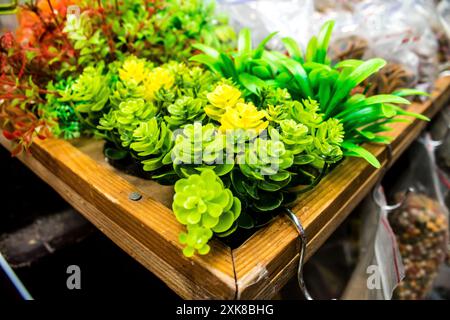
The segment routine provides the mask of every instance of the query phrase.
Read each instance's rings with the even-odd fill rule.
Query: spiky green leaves
[[[240,215],[241,209],[241,205],[239,199],[235,198],[230,190],[225,188],[222,182],[212,170],[206,169],[200,174],[195,174],[184,179],[180,179],[175,185],[175,194],[172,207],[176,217],[179,222],[187,226],[187,233],[181,233],[179,238],[181,243],[187,245],[182,252],[188,257],[192,256],[197,250],[199,254],[207,254],[210,249],[208,242],[214,233],[221,235],[227,235],[234,231],[237,227],[236,221]]]
[[[287,119],[286,112],[291,112],[290,118],[309,127],[317,128],[322,122],[332,118],[339,120],[345,129],[345,135],[343,148],[348,150],[347,155],[357,155],[363,157],[372,164],[379,165],[375,159],[354,146],[364,142],[389,142],[388,138],[377,134],[386,131],[390,119],[399,116],[410,116],[426,120],[423,116],[402,110],[398,105],[409,103],[399,95],[387,95],[368,97],[353,94],[353,89],[366,79],[380,70],[386,63],[383,59],[375,58],[367,61],[355,60],[346,60],[332,66],[327,53],[334,22],[330,21],[324,24],[317,37],[312,37],[304,54],[294,40],[289,38],[282,39],[290,57],[281,53],[264,49],[265,44],[270,40],[272,35],[268,36],[256,49],[252,49],[250,31],[244,28],[240,33],[238,51],[230,54],[201,45],[195,47],[204,53],[191,59],[202,63],[223,76],[231,79],[245,89],[246,96],[252,98],[258,107],[266,109],[268,118],[272,123]],[[288,90],[294,101],[287,101],[274,103],[267,100],[267,92],[275,92],[275,88]],[[326,159],[339,159],[341,154],[337,149],[316,141],[317,149],[327,154]],[[317,107],[305,105],[313,101],[307,99],[314,99]],[[321,128],[321,132],[330,130]]]

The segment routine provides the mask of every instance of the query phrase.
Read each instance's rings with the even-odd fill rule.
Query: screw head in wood
[[[143,196],[139,193],[137,192],[133,192],[129,194],[129,199],[133,201],[139,201],[142,197]]]

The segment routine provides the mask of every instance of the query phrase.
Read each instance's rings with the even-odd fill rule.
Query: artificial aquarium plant
[[[230,78],[244,89],[252,100],[260,101],[265,99],[265,92],[270,88],[286,89],[294,100],[313,99],[318,103],[320,113],[324,120],[335,119],[342,125],[345,132],[341,146],[346,156],[362,157],[376,167],[380,166],[378,160],[359,144],[366,142],[389,143],[389,138],[378,134],[389,130],[388,123],[406,120],[398,116],[410,116],[424,120],[429,120],[424,116],[406,111],[398,105],[406,105],[410,103],[404,96],[423,93],[409,89],[401,89],[391,94],[367,96],[363,94],[354,93],[354,89],[370,76],[378,72],[387,63],[382,59],[376,58],[365,61],[354,59],[345,60],[333,65],[327,54],[334,22],[330,21],[323,25],[318,35],[311,38],[304,53],[292,38],[282,38],[288,55],[273,51],[265,50],[265,45],[275,34],[271,34],[255,48],[252,47],[250,30],[244,29],[240,32],[237,51],[228,54],[199,43],[195,47],[204,53],[190,59],[199,62],[226,78]]]
[[[174,211],[177,218],[189,231],[179,239],[186,245],[185,254],[190,256],[195,252],[206,254],[209,250],[207,244],[212,235],[228,236],[240,227],[251,228],[269,221],[280,206],[291,204],[299,193],[308,190],[318,183],[331,165],[339,161],[343,155],[340,145],[344,134],[342,125],[335,119],[324,120],[317,102],[313,99],[293,100],[286,89],[266,88],[263,99],[250,99],[244,90],[227,80],[212,72],[199,67],[177,62],[156,65],[145,59],[129,56],[125,60],[113,62],[107,66],[87,67],[79,77],[73,81],[59,100],[70,105],[81,114],[89,126],[96,126],[97,135],[108,141],[104,154],[111,160],[139,163],[146,176],[163,184],[175,185]],[[209,184],[217,186],[217,195],[206,192],[203,199],[201,188]],[[176,187],[188,183],[191,187]]]
[[[19,143],[13,154],[28,148],[35,136],[42,138],[52,135],[68,138],[79,137],[82,133],[94,131],[103,106],[108,105],[104,99],[108,94],[104,91],[92,109],[86,110],[90,103],[88,87],[80,87],[84,84],[92,85],[108,72],[99,66],[106,68],[115,61],[123,61],[129,54],[148,59],[157,65],[172,60],[185,61],[197,50],[191,46],[191,42],[203,42],[226,51],[234,39],[234,31],[228,26],[226,18],[214,14],[214,2],[205,2],[198,0],[138,0],[134,1],[60,0],[28,0],[18,8],[19,25],[14,35],[10,32],[2,36],[0,47],[2,66],[0,84],[3,90],[0,113],[6,137]],[[71,100],[79,102],[78,109],[73,109],[67,97],[67,88],[71,88],[74,80],[79,87],[72,93]],[[78,77],[83,72],[85,79],[78,81]],[[86,108],[81,107],[84,100]]]

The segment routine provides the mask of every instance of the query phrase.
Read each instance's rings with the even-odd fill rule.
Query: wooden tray
[[[212,249],[210,254],[189,259],[183,256],[177,239],[182,227],[176,220],[170,208],[173,191],[171,187],[162,187],[153,182],[130,176],[116,170],[105,162],[102,152],[103,142],[92,140],[77,141],[73,143],[57,139],[38,140],[31,146],[32,156],[22,154],[19,159],[58,192],[67,201],[120,247],[156,275],[181,297],[188,299],[256,299],[273,297],[296,272],[299,246],[297,232],[286,217],[280,216],[268,226],[258,231],[238,248],[233,250],[218,240],[211,241]],[[311,256],[324,242],[362,199],[366,196],[381,174],[382,170],[377,170],[361,159],[350,158],[344,161],[327,176],[321,182],[313,191],[303,195],[294,210],[305,228],[309,240],[307,244],[307,257]],[[416,120],[409,124],[399,122],[390,133],[394,138],[392,145],[393,160],[397,159],[426,126],[425,122]],[[437,81],[431,99],[425,103],[411,105],[409,110],[432,117],[450,100],[450,76]],[[386,146],[370,144],[369,148],[385,167],[388,152]],[[140,192],[143,196],[141,200],[133,201],[128,198],[132,192]],[[13,145],[2,136],[0,143],[10,150]]]

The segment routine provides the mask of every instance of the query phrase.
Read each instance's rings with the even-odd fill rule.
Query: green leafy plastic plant
[[[174,147],[172,151],[173,166],[176,173],[181,177],[187,177],[209,168],[214,171],[216,175],[221,176],[225,175],[233,169],[234,165],[234,157],[227,158],[226,147],[227,149],[226,136],[219,131],[213,124],[202,125],[199,123],[193,123],[186,126],[181,134],[176,137]]]
[[[171,128],[178,128],[182,127],[187,124],[195,122],[202,122],[206,115],[204,111],[204,107],[206,103],[205,99],[195,98],[188,96],[184,96],[179,98],[172,104],[167,107],[167,111],[169,115],[165,116],[165,120]]]
[[[305,54],[291,37],[282,39],[290,56],[273,51],[265,50],[265,46],[275,34],[270,35],[255,48],[252,48],[249,29],[243,29],[239,36],[237,53],[226,53],[204,45],[195,46],[204,53],[190,59],[202,63],[212,70],[226,78],[230,78],[246,90],[246,95],[257,101],[263,101],[266,92],[274,92],[274,88],[287,89],[293,100],[312,99],[316,100],[320,109],[322,120],[326,121],[333,118],[339,120],[345,132],[344,139],[341,145],[346,156],[362,157],[376,167],[380,166],[378,160],[369,152],[359,145],[364,142],[389,143],[389,138],[378,134],[389,130],[387,124],[398,121],[405,121],[397,116],[410,116],[428,121],[426,117],[406,111],[397,105],[406,105],[410,102],[402,97],[411,93],[421,93],[407,89],[399,91],[389,95],[380,95],[367,97],[361,94],[352,94],[353,89],[379,70],[385,65],[385,61],[377,58],[366,61],[356,60],[346,60],[332,66],[327,54],[327,50],[334,22],[330,21],[324,24],[318,36],[311,39]],[[273,105],[268,110],[278,116],[289,110]]]
[[[130,146],[142,159],[143,169],[146,171],[154,171],[166,164],[170,164],[170,154],[173,145],[172,132],[169,130],[164,122],[158,123],[157,118],[153,118],[147,122],[142,122],[136,130],[134,130],[133,137],[134,141]]]
[[[62,102],[59,96],[59,92],[64,92],[66,88],[72,85],[73,81],[71,78],[67,78],[56,83],[49,82],[47,86],[46,103],[41,105],[40,108],[41,117],[45,119],[54,119],[51,129],[52,133],[55,137],[61,137],[68,140],[80,137],[84,129],[73,107],[66,102]]]
[[[80,115],[79,117],[85,124],[93,129],[95,129],[100,118],[108,107],[109,105],[110,90],[109,85],[110,79],[103,74],[104,67],[101,65],[97,67],[87,67],[80,76],[76,79],[72,85],[67,87],[60,100],[61,102],[70,104],[76,113]]]
[[[118,1],[114,2],[108,1],[85,0],[78,3],[81,13],[78,17],[68,16],[64,21],[62,29],[78,53],[78,63],[83,66],[96,65],[100,60],[109,63],[117,59],[122,61],[131,53],[161,64],[172,60],[183,61],[188,59],[195,49],[191,45],[191,41],[200,41],[214,47],[225,49],[234,43],[235,35],[226,18],[215,14],[215,5],[214,1],[206,3],[200,0],[149,0]]]
[[[139,97],[138,99],[129,99],[121,102],[117,108],[113,108],[100,119],[98,129],[105,131],[105,138],[110,141],[115,142],[118,149],[129,147],[134,140],[134,131],[138,128],[141,123],[145,123],[154,118],[157,113],[156,109],[152,103],[149,103]]]
[[[187,245],[183,250],[184,255],[191,257],[197,250],[199,254],[207,254],[210,250],[208,242],[215,232],[218,236],[225,236],[234,231],[237,227],[236,221],[239,217],[241,210],[241,205],[239,199],[233,196],[231,191],[224,187],[223,183],[212,170],[207,169],[198,174],[194,174],[184,179],[180,179],[175,185],[175,194],[172,207],[176,217],[179,222],[187,226],[187,233],[181,233],[179,238],[181,243]]]
[[[288,185],[291,180],[291,174],[287,169],[293,165],[294,158],[292,153],[286,150],[283,142],[266,139],[256,138],[249,146],[242,155],[238,157],[240,173],[233,171],[231,177],[234,189],[240,195],[247,200],[248,207],[260,211],[271,211],[276,209],[283,203],[283,195],[281,190]],[[243,179],[242,175],[246,178]]]

